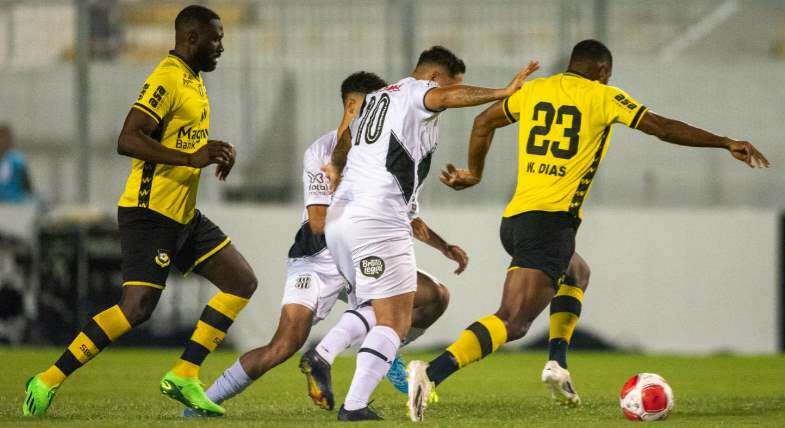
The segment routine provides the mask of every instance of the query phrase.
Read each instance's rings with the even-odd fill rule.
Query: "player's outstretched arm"
[[[118,140],[117,150],[119,154],[131,157],[152,163],[179,166],[190,166],[196,168],[202,168],[211,164],[227,164],[234,161],[234,148],[229,144],[224,142],[211,140],[197,151],[191,154],[165,147],[151,137],[157,126],[156,122],[148,115],[136,109],[131,109],[127,116]]]
[[[427,92],[424,98],[425,107],[433,111],[440,111],[450,108],[457,108],[475,106],[502,99],[510,96],[518,90],[522,86],[525,79],[539,68],[539,63],[536,61],[530,61],[528,65],[522,69],[517,74],[507,87],[500,89],[494,89],[464,85],[458,85],[436,88]]]
[[[739,141],[720,136],[677,120],[670,119],[656,114],[648,110],[638,124],[637,129],[647,134],[655,136],[664,141],[674,144],[693,147],[723,148],[728,150],[733,157],[753,168],[758,167],[769,167],[769,161],[750,143],[746,141]]]
[[[411,225],[414,235],[417,239],[438,250],[447,258],[456,262],[458,266],[454,273],[459,274],[463,272],[467,266],[469,261],[468,256],[462,248],[456,245],[449,244],[428,226],[421,218],[417,217],[411,221]]]
[[[325,174],[329,179],[331,191],[334,192],[337,188],[340,182],[342,172],[346,164],[348,154],[351,148],[351,137],[349,129],[347,127],[340,135],[335,148],[331,156],[331,162],[325,165],[322,169]]]
[[[469,169],[463,169],[456,168],[452,164],[448,164],[441,172],[440,180],[446,185],[456,190],[462,190],[477,184],[481,181],[486,157],[491,145],[495,130],[511,124],[503,110],[503,102],[499,101],[488,108],[475,118],[470,137],[468,161]]]

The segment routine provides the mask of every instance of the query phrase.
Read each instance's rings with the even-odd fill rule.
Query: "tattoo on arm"
[[[449,108],[455,108],[475,106],[498,100],[504,97],[503,93],[500,90],[487,88],[464,85],[457,85],[439,89],[437,104],[435,110],[439,110]]]
[[[349,152],[351,148],[351,138],[350,133],[347,128],[341,135],[331,157],[331,163],[337,168],[339,172],[342,172],[346,164],[347,157]]]

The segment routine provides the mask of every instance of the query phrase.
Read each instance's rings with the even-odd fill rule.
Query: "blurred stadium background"
[[[729,136],[751,140],[768,156],[773,168],[752,172],[720,151],[677,148],[619,126],[591,193],[577,247],[593,268],[576,346],[601,346],[657,353],[780,353],[785,345],[782,208],[785,204],[785,151],[781,148],[785,118],[785,3],[779,0],[552,0],[240,0],[232,1],[192,1],[212,7],[221,15],[225,30],[225,52],[216,71],[205,75],[213,113],[211,136],[237,145],[239,162],[226,184],[203,174],[199,207],[229,234],[255,269],[262,285],[228,337],[240,350],[265,342],[277,321],[287,252],[301,217],[301,153],[314,139],[337,125],[340,112],[339,84],[348,73],[365,68],[393,81],[408,73],[421,50],[438,43],[452,49],[467,62],[467,83],[501,86],[530,58],[540,59],[546,73],[562,71],[573,43],[590,36],[605,41],[614,53],[614,83],[654,110]],[[120,290],[119,256],[114,207],[130,167],[130,160],[116,154],[116,137],[146,75],[173,46],[173,17],[189,2],[160,0],[5,0],[0,5],[0,123],[8,127],[15,149],[25,157],[34,195],[19,203],[0,203],[0,342],[14,344],[64,344],[91,314],[113,302]],[[499,216],[516,183],[516,128],[498,132],[482,185],[457,194],[434,179],[443,163],[464,164],[471,121],[480,108],[445,113],[441,120],[441,149],[436,153],[432,178],[421,195],[422,217],[447,239],[464,247],[472,258],[467,272],[456,278],[450,263],[424,246],[418,247],[419,263],[451,287],[451,308],[417,345],[433,346],[450,341],[467,323],[497,307],[507,258],[498,241]],[[181,345],[210,294],[209,283],[173,274],[154,319],[120,343],[146,345]],[[521,344],[533,346],[547,333],[547,317],[541,317]],[[314,329],[314,337],[324,332],[330,321]]]

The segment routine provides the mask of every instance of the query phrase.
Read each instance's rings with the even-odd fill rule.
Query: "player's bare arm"
[[[727,149],[733,157],[753,168],[769,167],[769,162],[764,155],[757,150],[752,144],[746,141],[739,141],[726,137],[719,136],[712,133],[677,120],[667,118],[648,111],[644,115],[637,127],[638,130],[670,143],[684,146],[695,147],[722,148]]]
[[[411,220],[411,225],[415,238],[441,252],[445,257],[458,263],[458,267],[454,272],[456,275],[462,273],[468,265],[469,259],[465,251],[457,245],[449,244],[426,224],[420,217]]]
[[[331,157],[331,162],[324,166],[322,169],[329,180],[331,192],[334,192],[340,182],[341,175],[346,163],[348,153],[351,148],[351,137],[348,128],[341,133]]]
[[[309,227],[314,235],[323,235],[326,220],[326,216],[328,205],[319,205],[316,204],[307,206],[308,220]]]
[[[481,181],[486,157],[491,145],[495,130],[510,124],[503,110],[503,102],[499,101],[488,108],[475,118],[472,129],[470,138],[468,160],[469,169],[460,169],[449,163],[441,172],[440,181],[446,185],[456,190],[462,190],[477,184]]]
[[[527,77],[536,71],[539,67],[539,61],[530,61],[528,65],[520,70],[507,87],[500,89],[495,89],[463,85],[456,85],[436,88],[430,91],[425,95],[424,102],[425,106],[430,110],[435,111],[441,111],[450,108],[457,108],[475,106],[502,99],[511,95],[519,89]]]
[[[118,145],[117,149],[119,154],[154,163],[178,166],[188,166],[196,168],[202,168],[211,164],[225,164],[229,162],[234,162],[234,150],[230,144],[220,141],[211,140],[203,147],[191,154],[165,147],[151,137],[157,126],[156,122],[148,115],[136,109],[131,109],[127,116],[118,140]]]

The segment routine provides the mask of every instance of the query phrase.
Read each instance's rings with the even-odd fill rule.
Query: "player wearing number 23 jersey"
[[[607,151],[612,133],[611,125],[618,123],[634,128],[647,109],[621,89],[594,81],[574,72],[566,72],[543,78],[535,79],[527,83],[517,92],[503,102],[504,114],[510,122],[519,122],[519,163],[518,182],[515,194],[504,211],[504,217],[511,217],[527,211],[567,212],[575,218],[581,218],[582,206],[601,161]]]
[[[458,370],[493,353],[504,343],[523,337],[536,317],[550,304],[549,360],[542,372],[541,380],[548,385],[554,398],[560,398],[571,404],[580,404],[580,399],[573,386],[566,364],[567,347],[580,315],[584,290],[587,284],[559,280],[575,258],[575,236],[582,217],[582,207],[610,141],[613,124],[620,123],[674,144],[686,146],[724,148],[735,158],[752,166],[768,166],[768,161],[750,142],[733,140],[651,112],[621,89],[607,85],[612,73],[613,60],[610,50],[598,40],[584,40],[574,46],[566,72],[530,81],[509,97],[485,110],[475,120],[470,141],[468,169],[458,169],[450,165],[442,172],[441,181],[457,191],[478,184],[481,180],[486,156],[496,129],[519,121],[519,167],[517,188],[503,215],[500,233],[503,246],[512,258],[505,280],[502,302],[497,311],[470,324],[456,341],[426,366],[425,373],[409,372],[420,390],[430,390],[429,383],[438,385]]]

